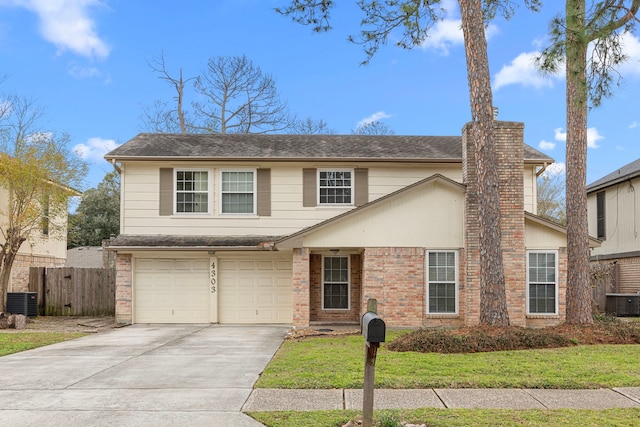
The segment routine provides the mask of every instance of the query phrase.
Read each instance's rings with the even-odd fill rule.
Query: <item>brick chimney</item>
[[[526,273],[524,207],[524,124],[517,122],[494,121],[494,135],[498,166],[501,220],[502,250],[508,310],[511,324],[521,326],[526,325]],[[477,182],[477,174],[472,136],[472,123],[467,123],[462,130],[463,160],[463,181],[467,186],[465,197],[465,237],[466,279],[464,296],[466,303],[465,324],[470,325],[479,323],[480,283],[480,263]]]

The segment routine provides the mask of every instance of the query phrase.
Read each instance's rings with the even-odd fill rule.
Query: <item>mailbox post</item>
[[[364,378],[363,401],[363,427],[372,427],[373,419],[373,412],[375,365],[378,347],[381,342],[385,342],[386,326],[383,320],[379,318],[376,312],[376,302],[370,300],[368,307],[372,311],[368,311],[362,316],[361,323],[361,332],[365,340],[365,355]]]

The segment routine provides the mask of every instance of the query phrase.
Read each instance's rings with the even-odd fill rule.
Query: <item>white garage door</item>
[[[292,268],[291,257],[278,254],[258,254],[250,256],[219,257],[219,294],[218,298],[219,322],[224,323],[281,323],[290,324],[292,320],[292,290],[291,286]]]
[[[134,323],[210,323],[210,300],[208,284],[209,280],[208,259],[136,259],[135,264],[134,293]]]

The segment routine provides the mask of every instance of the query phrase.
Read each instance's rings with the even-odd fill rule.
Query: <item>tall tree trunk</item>
[[[497,169],[497,158],[494,137],[492,96],[481,0],[459,0],[465,45],[473,129],[472,134],[475,149],[478,186],[480,253],[480,323],[498,326],[509,326],[507,306],[501,240],[499,196]]]
[[[566,322],[570,324],[593,324],[588,262],[589,258],[588,225],[586,185],[587,131],[588,96],[586,67],[587,63],[587,43],[584,36],[585,22],[585,0],[567,0],[566,5],[566,100],[567,106],[566,173],[567,260]]]

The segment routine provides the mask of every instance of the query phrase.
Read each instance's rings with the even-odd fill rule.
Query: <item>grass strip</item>
[[[638,408],[621,408],[602,410],[573,410],[569,409],[547,410],[513,410],[491,409],[445,409],[426,408],[413,410],[387,410],[374,412],[374,426],[401,426],[400,421],[415,424],[425,424],[430,427],[471,426],[483,427],[508,426],[525,426],[530,427],[565,426],[598,427],[602,426],[617,427],[629,427],[638,425]],[[287,411],[285,412],[264,412],[248,413],[252,417],[268,427],[294,427],[303,426],[326,427],[339,427],[351,420],[356,420],[359,416],[358,411],[321,411],[301,412]]]
[[[45,346],[64,341],[75,339],[87,335],[80,333],[43,332],[12,332],[10,333],[0,333],[0,356],[4,356],[10,354]]]

